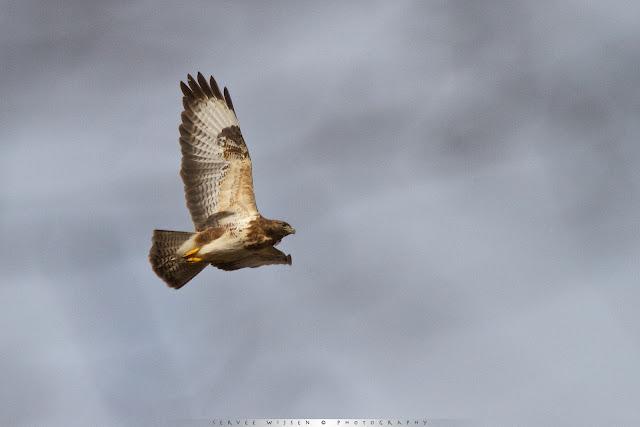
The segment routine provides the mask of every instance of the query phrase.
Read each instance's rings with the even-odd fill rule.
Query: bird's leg
[[[186,262],[189,263],[196,263],[202,261],[202,258],[197,257],[193,257],[190,255],[193,255],[197,253],[200,249],[198,246],[197,248],[187,251],[183,256],[183,258],[186,258]]]
[[[183,256],[183,258],[187,258],[196,253],[201,249],[198,246],[197,248],[187,251]]]

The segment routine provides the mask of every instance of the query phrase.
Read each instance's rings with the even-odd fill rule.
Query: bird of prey
[[[184,110],[181,115],[182,123],[179,127],[182,161],[180,174],[184,183],[187,204],[196,232],[154,230],[149,258],[153,271],[171,287],[177,289],[182,287],[208,265],[227,271],[273,264],[292,264],[291,257],[274,248],[285,236],[296,232],[289,224],[283,221],[265,219],[258,211],[255,200],[252,175],[252,163],[240,129],[232,102],[226,87],[223,94],[212,76],[208,82],[199,72],[196,81],[191,75],[187,76],[187,84],[180,82],[183,98]]]

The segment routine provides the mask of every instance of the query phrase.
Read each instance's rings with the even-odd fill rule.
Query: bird
[[[279,264],[292,265],[292,258],[274,247],[285,237],[295,233],[294,228],[285,221],[265,219],[257,209],[254,192],[251,159],[240,128],[232,101],[227,88],[222,93],[212,75],[208,81],[199,71],[196,80],[188,73],[186,83],[180,82],[184,110],[181,114],[180,134],[179,141],[182,157],[180,174],[184,184],[186,203],[195,227],[195,232],[153,230],[149,260],[154,272],[171,288],[180,289],[208,265],[227,271]]]

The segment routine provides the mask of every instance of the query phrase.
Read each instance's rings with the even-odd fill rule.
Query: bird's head
[[[292,226],[287,223],[283,221],[279,221],[279,225],[282,230],[286,233],[285,235],[295,234],[295,230]]]
[[[280,242],[280,240],[288,235],[295,233],[295,230],[287,223],[283,221],[275,220],[264,220],[263,224],[263,228],[265,235],[276,242]]]

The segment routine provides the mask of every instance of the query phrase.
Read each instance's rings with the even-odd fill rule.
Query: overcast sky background
[[[640,6],[628,1],[235,2],[51,1],[2,1],[0,45],[0,228],[2,239],[0,407],[2,424],[104,425],[238,417],[355,418],[468,418],[493,423],[619,424],[640,419],[640,296],[638,262],[640,254]],[[192,230],[179,174],[180,81],[200,70],[229,88],[252,158],[257,205],[264,217],[288,221],[298,230],[278,247],[293,256],[293,265],[226,272],[208,268],[179,292],[166,287],[146,261],[153,229]]]

